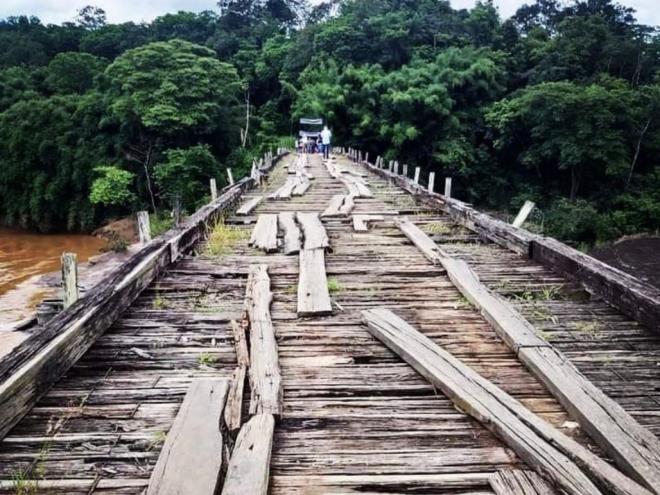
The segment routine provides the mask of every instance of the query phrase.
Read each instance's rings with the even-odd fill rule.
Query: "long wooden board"
[[[257,219],[257,221],[248,244],[257,249],[261,249],[267,253],[273,252],[277,251],[278,245],[277,241],[278,225],[278,218],[276,214],[260,214]]]
[[[319,316],[331,314],[332,310],[327,281],[324,251],[323,249],[304,249],[300,251],[300,270],[297,294],[298,301],[297,308],[297,314],[300,316]]]
[[[509,347],[517,353],[519,358],[544,384],[599,445],[611,455],[619,466],[628,474],[650,489],[660,493],[660,442],[654,434],[640,424],[617,403],[608,397],[582,374],[563,354],[542,338],[534,326],[529,322],[509,303],[491,293],[479,280],[466,262],[452,258],[443,253],[431,239],[411,222],[404,220],[398,224],[404,233],[432,262],[442,264],[452,282],[464,296],[476,307]]]
[[[283,241],[283,250],[286,255],[298,254],[301,248],[301,232],[295,221],[295,216],[293,212],[280,212],[278,215],[278,222],[280,229],[284,234]]]
[[[266,495],[268,492],[270,461],[273,440],[274,426],[274,417],[269,414],[258,414],[250,419],[241,429],[237,438],[228,467],[221,495]]]
[[[245,202],[237,209],[236,214],[245,216],[250,214],[259,204],[263,200],[263,196],[257,196],[250,199]]]
[[[297,220],[300,225],[304,240],[303,246],[305,250],[321,249],[328,248],[330,244],[325,228],[321,222],[318,213],[305,213],[297,212],[296,215]]]
[[[219,486],[222,463],[223,441],[220,425],[228,389],[227,379],[195,379],[191,384],[172,426],[168,433],[151,477],[146,495],[214,495]]]
[[[270,305],[272,301],[272,294],[270,288],[270,279],[267,266],[261,264],[250,266],[246,290],[245,305],[245,310],[249,320],[250,361],[249,372],[251,391],[250,414],[270,413],[277,416],[281,414],[282,408],[282,387],[277,345],[270,313]]]
[[[515,399],[471,369],[389,310],[379,308],[361,312],[371,334],[378,338],[455,403],[458,408],[473,417],[500,438],[536,471],[569,494],[582,495],[602,493],[594,481],[609,492],[620,494],[651,493],[635,482],[531,412]]]

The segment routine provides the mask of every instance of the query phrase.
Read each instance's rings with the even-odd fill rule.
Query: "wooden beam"
[[[481,313],[507,345],[514,351],[529,370],[536,375],[584,429],[615,461],[627,474],[654,491],[660,493],[660,440],[650,431],[642,426],[615,401],[607,396],[581,373],[564,355],[545,340],[531,323],[527,320],[509,303],[490,292],[481,282],[466,262],[448,256],[425,234],[411,222],[404,220],[399,225],[404,234],[421,250],[428,259],[443,266],[452,282],[458,289]]]
[[[232,319],[231,325],[237,361],[237,367],[234,372],[230,389],[228,394],[226,407],[224,413],[224,420],[228,430],[233,435],[240,429],[242,422],[242,409],[245,381],[249,364],[249,354],[244,326],[233,320]],[[248,321],[244,322],[249,325]]]
[[[298,299],[297,312],[298,316],[318,316],[331,314],[332,310],[327,281],[324,254],[324,249],[304,249],[300,251],[300,269],[297,295]]]
[[[502,470],[490,476],[489,483],[496,495],[557,495],[555,489],[551,486],[542,478],[533,471],[517,470]]]
[[[295,216],[293,212],[280,212],[278,215],[278,222],[280,230],[284,233],[283,246],[283,250],[286,255],[298,254],[301,248],[301,233],[295,221]]]
[[[70,253],[64,252],[61,257],[61,273],[63,293],[63,307],[66,309],[76,302],[79,297],[78,284],[78,278],[77,255],[74,253]]]
[[[258,414],[250,419],[241,429],[237,438],[228,467],[221,495],[268,495],[270,461],[273,441],[274,427],[274,417],[269,414]]]
[[[277,214],[259,214],[257,220],[257,221],[248,244],[257,249],[262,249],[267,253],[277,251],[278,247],[277,238],[278,229]]]
[[[318,213],[308,213],[296,212],[296,218],[301,228],[304,241],[304,250],[310,250],[324,248],[328,248],[330,244],[325,228],[321,222]]]
[[[243,215],[241,216],[249,215],[259,204],[263,200],[263,196],[256,196],[244,202],[241,206],[236,212],[237,215]]]
[[[137,221],[139,242],[143,245],[149,243],[152,239],[151,232],[149,215],[147,211],[138,211],[137,214]]]
[[[223,450],[223,438],[220,428],[220,423],[228,389],[227,379],[195,379],[191,384],[172,426],[166,438],[155,467],[152,473],[146,495],[214,495],[219,487]]]
[[[272,294],[270,288],[270,279],[266,265],[260,264],[250,266],[246,290],[245,303],[245,311],[249,321],[250,349],[250,362],[249,373],[251,389],[250,414],[257,414],[266,413],[280,416],[282,409],[282,388],[277,345],[270,313],[270,305],[272,301]]]
[[[372,335],[380,340],[449,398],[461,410],[473,417],[502,440],[538,473],[571,495],[602,494],[594,482],[606,491],[620,495],[650,493],[631,479],[627,477],[590,451],[531,412],[515,399],[457,359],[389,310],[382,308],[362,311],[363,319]]]

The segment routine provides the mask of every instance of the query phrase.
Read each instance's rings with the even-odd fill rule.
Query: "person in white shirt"
[[[321,139],[324,159],[328,159],[332,136],[332,133],[328,127],[325,125],[321,133]]]

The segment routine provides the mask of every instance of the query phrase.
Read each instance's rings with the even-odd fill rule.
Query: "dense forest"
[[[169,13],[149,23],[108,24],[104,10],[91,6],[81,9],[77,18],[62,25],[45,25],[34,17],[11,17],[0,21],[0,219],[4,224],[42,231],[89,231],[102,222],[141,209],[166,212],[178,195],[189,212],[207,198],[208,177],[216,177],[222,186],[227,166],[239,176],[247,171],[253,158],[290,140],[300,116],[324,117],[334,130],[336,144],[355,147],[453,178],[456,197],[486,209],[514,212],[527,198],[538,203],[545,233],[578,243],[591,243],[639,232],[658,232],[660,224],[660,36],[655,27],[638,24],[632,10],[608,0],[577,0],[567,6],[555,0],[541,0],[522,6],[512,18],[503,21],[490,1],[480,2],[472,10],[455,10],[445,0],[338,0],[313,6],[302,0],[222,0],[215,11]]]

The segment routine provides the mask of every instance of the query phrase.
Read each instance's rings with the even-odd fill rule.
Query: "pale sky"
[[[216,0],[55,0],[0,0],[0,19],[8,16],[28,14],[37,16],[45,23],[60,23],[73,20],[78,9],[86,5],[92,4],[102,8],[106,11],[109,22],[114,23],[129,21],[151,21],[157,16],[181,10],[193,11],[216,10]],[[620,0],[619,2],[636,10],[638,21],[645,24],[656,26],[660,25],[660,9],[658,5],[658,0]],[[511,16],[520,5],[531,2],[523,0],[494,0],[503,18]],[[476,0],[450,0],[454,8],[469,8],[473,6]],[[312,1],[316,3],[322,0]]]

